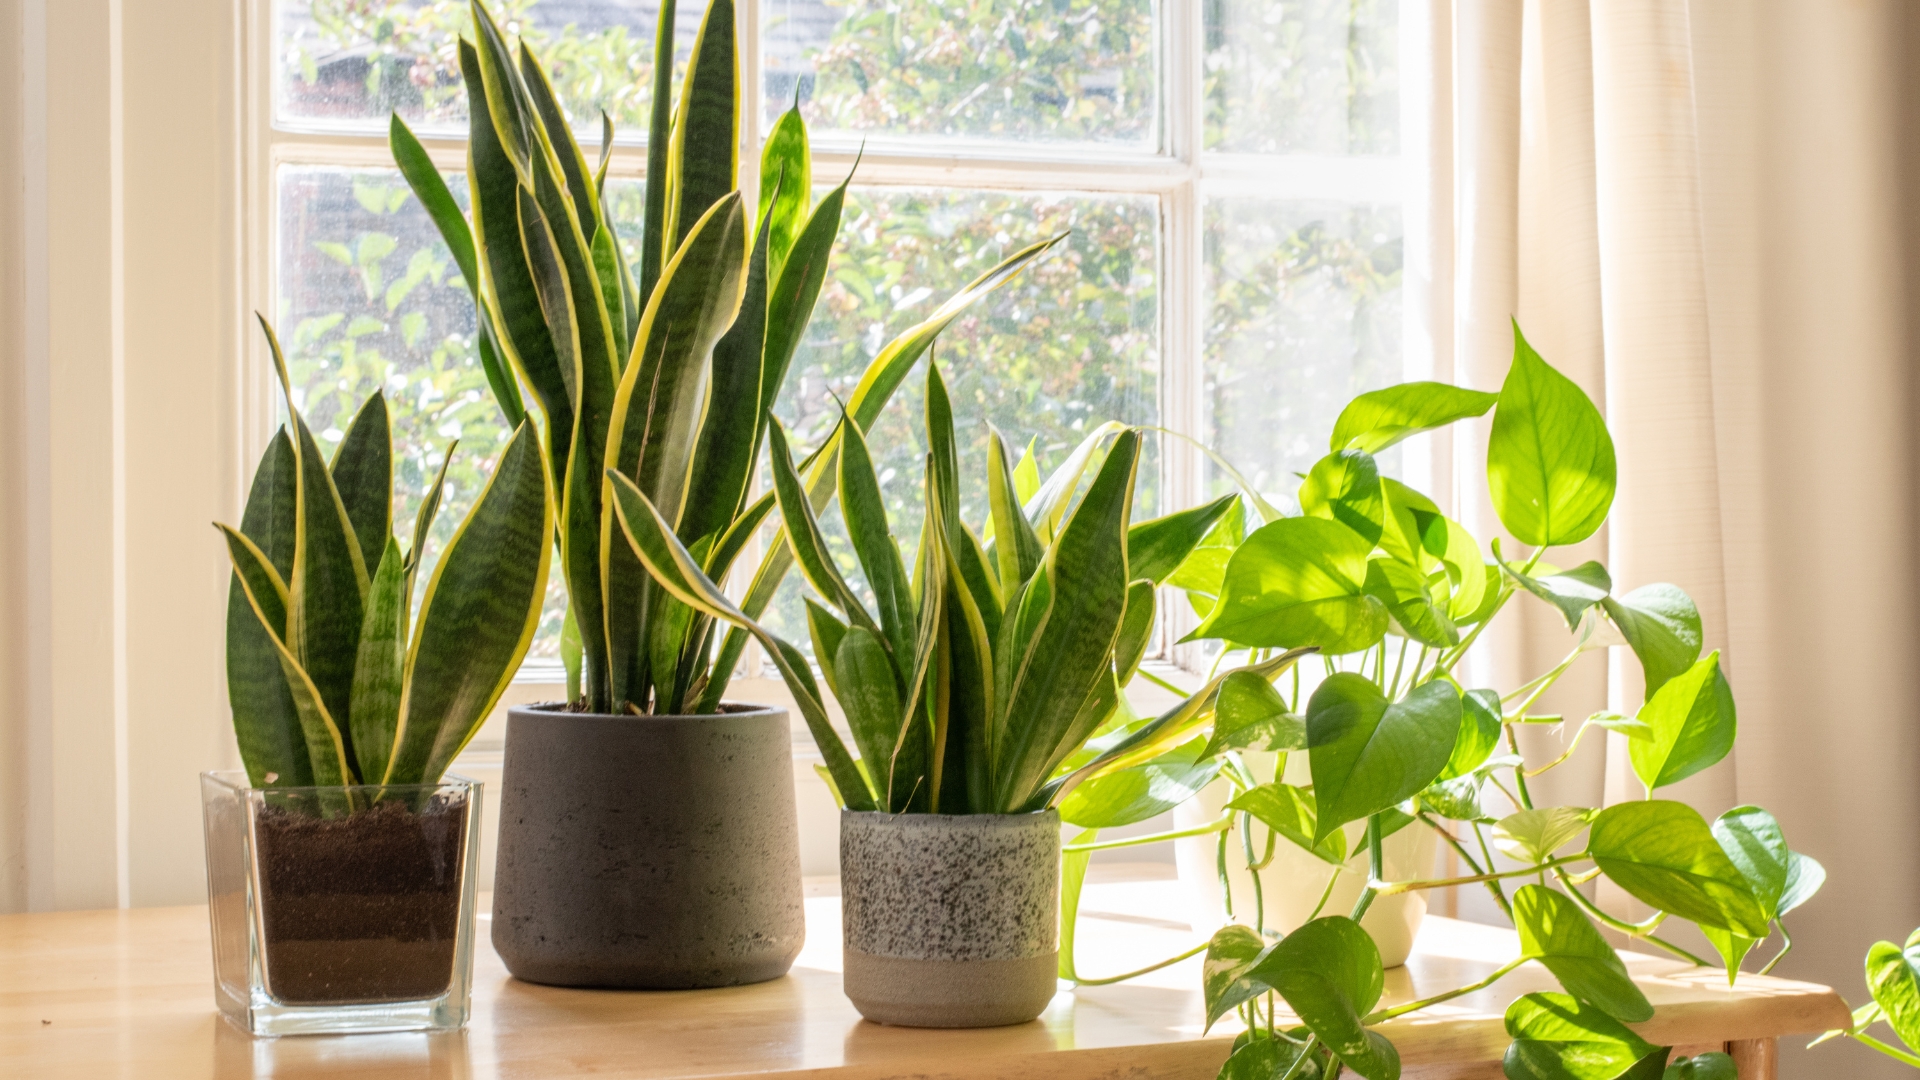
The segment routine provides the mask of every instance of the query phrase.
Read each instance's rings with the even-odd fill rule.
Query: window
[[[779,405],[801,443],[817,441],[863,366],[884,342],[1005,253],[1063,229],[1073,237],[1048,260],[945,332],[935,353],[953,388],[958,422],[984,446],[986,420],[1051,464],[1103,419],[1163,425],[1217,447],[1278,504],[1285,501],[1348,396],[1402,377],[1400,282],[1404,177],[1399,150],[1398,7],[1389,0],[739,0],[747,144],[796,102],[814,135],[816,182],[832,183],[861,157],[832,274]],[[262,136],[274,255],[268,286],[302,406],[322,439],[335,437],[349,407],[381,385],[394,409],[404,491],[416,497],[451,439],[460,439],[446,529],[505,434],[474,357],[472,305],[444,247],[386,157],[385,116],[398,110],[447,169],[459,168],[465,117],[452,40],[468,29],[465,0],[274,0],[271,113]],[[609,182],[614,201],[637,202],[657,0],[494,0],[495,15],[543,53],[570,112],[595,143],[601,109],[622,131]],[[1143,469],[1142,508],[1186,506],[1228,485],[1202,454],[1168,440]],[[918,390],[909,383],[876,443],[883,477],[904,504],[919,483]],[[557,578],[533,661],[554,657],[562,599]],[[799,642],[806,639],[795,592],[769,619]],[[684,56],[705,4],[681,0],[676,29]]]

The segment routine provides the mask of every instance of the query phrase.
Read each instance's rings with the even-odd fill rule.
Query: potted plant
[[[928,365],[924,515],[912,573],[891,532],[858,416],[845,416],[837,433],[840,506],[872,599],[870,609],[834,564],[786,439],[775,424],[770,449],[775,494],[800,565],[823,602],[807,601],[814,657],[847,717],[854,749],[832,728],[806,657],[728,601],[644,491],[625,477],[613,477],[616,511],[638,559],[680,601],[756,635],[781,671],[826,759],[825,771],[843,805],[841,850],[846,992],[866,1018],[884,1023],[940,1027],[993,1026],[1031,1021],[1054,995],[1056,971],[1060,833],[1055,801],[1078,763],[1073,756],[1116,715],[1121,689],[1144,656],[1154,624],[1154,588],[1226,510],[1226,501],[1137,524],[1129,524],[1141,433],[1112,423],[1099,428],[1046,483],[1023,498],[1001,436],[991,433],[987,463],[988,543],[961,519],[958,455],[947,394],[937,368]],[[1077,503],[1072,497],[1104,446],[1105,455]]]
[[[608,475],[626,476],[660,510],[710,578],[724,579],[770,512],[773,498],[749,499],[750,480],[773,402],[810,317],[839,225],[845,182],[813,205],[809,144],[797,110],[778,122],[764,150],[757,205],[737,191],[739,81],[732,0],[710,1],[675,105],[671,86],[674,4],[659,11],[643,229],[637,266],[629,266],[601,192],[613,133],[607,122],[598,168],[589,166],[537,58],[522,45],[516,52],[478,0],[473,3],[475,41],[459,45],[471,120],[468,160],[471,222],[398,116],[391,127],[394,158],[443,234],[477,300],[480,357],[502,410],[518,424],[532,395],[558,505],[553,528],[570,603],[563,654],[569,661],[569,701],[509,710],[492,930],[495,947],[516,977],[552,984],[670,988],[750,983],[785,973],[804,934],[788,723],[784,710],[724,701],[747,636],[718,637],[716,620],[654,584],[616,531]],[[1042,241],[1002,262],[879,353],[847,404],[869,424],[934,337],[969,304],[1006,282],[1056,241]],[[744,607],[762,612],[793,560],[778,539],[758,567]],[[833,497],[832,446],[809,465],[808,496],[821,508]]]
[[[532,428],[523,422],[509,439],[486,486],[438,558],[415,610],[416,581],[445,480],[446,461],[422,502],[405,551],[392,534],[392,447],[384,398],[376,392],[357,412],[328,462],[293,401],[279,344],[266,329],[290,416],[260,460],[239,529],[220,525],[233,567],[226,638],[229,693],[245,773],[207,773],[202,783],[218,1001],[224,1016],[253,1034],[458,1028],[467,1017],[480,785],[444,773],[489,713],[530,645],[545,591],[551,495]]]
[[[1681,589],[1658,583],[1620,592],[1597,561],[1561,571],[1544,561],[1549,549],[1586,540],[1606,521],[1617,483],[1612,442],[1597,408],[1528,345],[1516,326],[1514,362],[1498,394],[1418,382],[1359,396],[1336,421],[1330,452],[1301,484],[1302,516],[1275,516],[1244,538],[1221,532],[1174,579],[1198,595],[1205,620],[1193,636],[1227,641],[1229,651],[1319,650],[1325,659],[1317,686],[1231,672],[1179,709],[1140,728],[1115,763],[1139,768],[1202,767],[1235,781],[1224,815],[1194,831],[1289,843],[1330,863],[1343,862],[1342,832],[1357,823],[1366,863],[1356,896],[1335,908],[1325,892],[1303,918],[1264,922],[1259,894],[1205,945],[1204,991],[1209,1025],[1236,1011],[1245,1025],[1220,1076],[1287,1078],[1348,1071],[1371,1080],[1398,1078],[1399,1056],[1376,1025],[1488,986],[1530,961],[1546,966],[1566,992],[1525,994],[1508,1009],[1505,1075],[1513,1079],[1732,1076],[1732,1062],[1719,1053],[1678,1061],[1627,1026],[1655,1015],[1599,926],[1703,966],[1709,963],[1662,932],[1669,918],[1695,923],[1736,979],[1741,962],[1777,930],[1783,944],[1763,972],[1791,947],[1782,919],[1816,892],[1825,878],[1819,863],[1789,848],[1777,821],[1760,807],[1736,807],[1712,822],[1659,790],[1721,761],[1735,742],[1736,707],[1717,652],[1703,655],[1700,615]],[[1621,735],[1647,799],[1598,808],[1536,804],[1529,782],[1569,757],[1530,766],[1519,754],[1518,727],[1567,721],[1533,711],[1543,694],[1588,652],[1624,644],[1640,661],[1646,693],[1632,716],[1601,711],[1582,720],[1572,739]],[[1383,1009],[1383,949],[1363,927],[1372,907],[1392,897],[1458,885],[1482,886],[1517,929],[1522,955],[1475,983]],[[1381,476],[1371,455],[1410,435],[1489,413],[1488,496],[1508,534],[1531,551],[1509,559],[1496,539],[1488,561],[1467,531],[1410,488]],[[1535,678],[1504,691],[1464,683],[1461,662],[1485,627],[1521,592],[1553,606],[1571,632],[1567,658]],[[1436,879],[1423,867],[1395,872],[1384,857],[1390,835],[1420,829],[1452,847],[1468,874]],[[1912,955],[1885,942],[1868,961],[1876,993],[1912,994]],[[1606,910],[1578,886],[1602,875],[1653,912],[1637,923]],[[1247,750],[1305,755],[1305,783],[1247,768]],[[1259,872],[1273,850],[1251,842],[1232,854]],[[1878,1015],[1862,1015],[1847,1034],[1859,1038]]]

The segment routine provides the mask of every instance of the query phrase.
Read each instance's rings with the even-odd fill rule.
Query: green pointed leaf
[[[908,793],[893,774],[892,757],[905,718],[898,683],[899,677],[878,635],[862,627],[852,626],[845,632],[832,660],[839,686],[838,696],[863,761],[883,805],[893,809],[895,798],[905,798]]]
[[[1377,543],[1389,557],[1424,575],[1437,570],[1438,559],[1426,551],[1426,529],[1430,523],[1443,517],[1438,507],[1428,497],[1398,481],[1383,477],[1381,481],[1382,531]]]
[[[1228,512],[1239,503],[1238,495],[1227,495],[1200,506],[1132,525],[1128,533],[1129,574],[1136,580],[1146,580],[1158,585],[1183,564],[1202,541]]]
[[[534,134],[540,136],[550,163],[557,166],[574,206],[574,213],[583,236],[592,237],[602,219],[598,189],[591,170],[545,70],[522,40],[518,54],[520,76],[538,129]],[[609,307],[610,312],[619,311],[620,306],[613,302]]]
[[[869,787],[832,726],[804,655],[748,618],[703,572],[647,498],[631,480],[610,470],[616,515],[628,542],[655,581],[682,602],[713,617],[724,620],[753,634],[766,648],[769,658],[780,671],[823,757],[834,784],[849,809],[875,810]]]
[[[881,629],[842,576],[827,547],[825,536],[806,496],[789,450],[783,425],[776,421],[770,429],[769,454],[775,489],[790,544],[797,553],[804,573],[809,583],[845,615],[850,623],[880,633]]]
[[[777,281],[804,226],[812,189],[810,144],[804,121],[798,108],[794,106],[782,114],[769,131],[762,151],[760,191],[756,220],[768,222],[769,231],[769,278]]]
[[[1587,829],[1596,811],[1577,807],[1544,807],[1517,811],[1495,824],[1492,840],[1495,849],[1508,857],[1527,865],[1535,865],[1551,859],[1556,852]]]
[[[396,165],[438,230],[470,291],[477,290],[479,282],[472,232],[465,217],[424,147],[396,111],[391,117],[389,128],[390,149]]]
[[[1492,823],[1494,819],[1487,813],[1479,798],[1486,779],[1482,773],[1470,772],[1457,777],[1441,779],[1415,797],[1420,808],[1439,817],[1455,820]]]
[[[1100,449],[1108,439],[1114,438],[1127,429],[1116,421],[1107,421],[1086,435],[1059,467],[1055,469],[1022,509],[1043,544],[1050,546],[1058,535],[1061,522],[1073,494],[1078,489],[1087,469],[1094,465]]]
[[[949,395],[938,365],[929,359],[925,385],[924,422],[928,445],[927,466],[931,483],[928,495],[930,501],[938,504],[938,515],[950,539],[961,526],[958,449]]]
[[[1342,825],[1396,805],[1427,787],[1447,765],[1461,725],[1461,701],[1452,683],[1438,680],[1421,685],[1400,701],[1390,703],[1372,682],[1351,672],[1334,674],[1321,683],[1309,700],[1306,718],[1311,769],[1319,807],[1316,840],[1322,839]]]
[[[1124,614],[1128,587],[1125,540],[1140,449],[1140,434],[1129,429],[1119,436],[1087,492],[1065,520],[1035,581],[1049,580],[1054,600],[1021,669],[1015,673],[1005,700],[1004,742],[996,748],[997,801],[1005,812],[1023,805],[1048,779],[1052,769],[1092,733],[1092,726],[1076,732],[1083,705],[1103,681],[1111,684],[1113,652]]]
[[[814,655],[831,692],[838,698],[839,692],[835,662],[841,644],[848,630],[847,625],[810,597],[804,597],[808,621],[809,633],[814,649]]]
[[[1291,1009],[1348,1069],[1369,1080],[1397,1080],[1400,1073],[1399,1056],[1389,1041],[1364,1027],[1362,1019],[1379,1001],[1385,984],[1379,951],[1368,934],[1351,919],[1333,915],[1311,921],[1280,941],[1253,968],[1249,976],[1272,987],[1285,999]]]
[[[1698,659],[1702,645],[1702,625],[1699,613],[1691,598],[1676,586],[1659,583],[1640,587],[1622,597],[1602,601],[1606,612],[1641,662],[1645,678],[1645,693],[1649,699],[1669,681],[1687,671]]]
[[[1781,917],[1803,904],[1817,893],[1826,880],[1826,872],[1819,862],[1798,852],[1791,852],[1786,885],[1779,901],[1777,911]]]
[[[1610,576],[1601,564],[1592,560],[1568,571],[1530,576],[1521,574],[1518,569],[1501,560],[1500,564],[1512,579],[1523,588],[1551,604],[1560,611],[1571,629],[1577,629],[1586,611],[1606,600],[1612,585]],[[1498,559],[1498,540],[1495,540],[1495,554]]]
[[[1484,558],[1477,541],[1461,524],[1443,516],[1435,515],[1424,518],[1421,535],[1422,546],[1427,553],[1441,562],[1444,573],[1444,613],[1456,624],[1479,610],[1489,589]]]
[[[370,571],[379,564],[386,541],[392,530],[392,456],[388,412],[383,394],[377,391],[369,397],[349,423],[329,470],[362,553],[363,565]]]
[[[1741,806],[1728,811],[1713,822],[1711,831],[1723,851],[1746,879],[1763,913],[1770,920],[1779,916],[1782,897],[1786,891],[1792,864],[1792,854],[1777,821],[1770,813],[1756,806]]]
[[[1076,851],[1071,848],[1097,843],[1099,830],[1084,830],[1073,836],[1062,856],[1061,909],[1057,976],[1075,982],[1079,978],[1075,964],[1075,934],[1078,912],[1087,870],[1093,853],[1085,850]]]
[[[633,328],[628,322],[638,311],[631,311],[624,287],[625,270],[615,234],[604,224],[596,227],[588,243],[596,280],[613,332],[613,353],[619,366],[624,365],[629,354]]]
[[[447,473],[457,444],[456,440],[449,443],[436,474],[417,509],[406,560],[406,576],[404,593],[410,611],[415,577],[423,559],[425,547],[442,501]]]
[[[680,529],[682,537],[697,537],[725,529],[747,498],[764,421],[761,405],[767,329],[769,224],[763,216],[753,237],[738,314],[712,348],[710,396],[700,426]]]
[[[845,181],[822,199],[809,215],[771,281],[761,381],[761,413],[771,409],[807,327],[826,277],[830,256],[838,235],[847,187]],[[859,416],[864,431],[877,419],[879,409],[871,409]],[[810,196],[810,188],[796,188],[796,198],[803,201]],[[769,259],[777,233],[769,233]],[[780,227],[777,215],[769,229]]]
[[[1406,639],[1437,648],[1459,645],[1460,635],[1444,611],[1437,606],[1422,574],[1404,563],[1385,558],[1374,558],[1369,561],[1363,591],[1386,606],[1394,625]]]
[[[1276,782],[1254,786],[1227,803],[1227,809],[1249,813],[1295,845],[1334,866],[1344,865],[1348,854],[1345,834],[1337,828],[1320,837],[1317,825],[1317,806],[1313,789]]]
[[[291,622],[291,589],[273,571],[264,552],[237,531],[218,525],[225,537],[236,580],[258,623],[279,658],[284,683],[287,687],[299,721],[313,785],[340,786],[355,783],[346,737],[325,706],[324,700],[274,625]]]
[[[1652,1045],[1597,1007],[1583,1004],[1564,994],[1531,993],[1515,1000],[1504,1016],[1507,1033],[1515,1040],[1509,1047],[1502,1066],[1509,1080],[1659,1080],[1669,1049]]]
[[[1661,800],[1621,803],[1598,812],[1593,821],[1588,851],[1605,874],[1632,895],[1655,908],[1698,923],[1756,938],[1767,936],[1767,918],[1740,870],[1726,857],[1704,819],[1686,804]]]
[[[655,42],[649,130],[647,140],[646,184],[638,291],[639,302],[643,305],[649,302],[667,260],[676,245],[666,240],[670,230],[668,220],[672,151],[673,107],[672,79],[675,67],[676,0],[661,0],[656,17]]]
[[[268,624],[264,627],[236,573],[229,587],[226,639],[226,665],[229,699],[237,740],[251,786],[310,786],[313,782],[303,729],[282,669],[275,637],[286,632],[286,578],[292,571],[295,541],[296,464],[292,446],[284,428],[274,434],[254,474],[240,530],[262,552],[261,565],[272,570],[281,583],[276,591],[264,574],[253,586],[268,608]]]
[[[1371,455],[1363,451],[1345,450],[1330,454],[1316,463],[1298,489],[1298,499],[1302,512],[1306,516],[1338,521],[1361,536],[1371,545],[1381,540],[1385,510],[1378,467]]]
[[[1209,942],[1203,963],[1202,985],[1208,1028],[1240,1005],[1266,992],[1268,987],[1248,977],[1254,966],[1264,955],[1269,944],[1251,928],[1237,924],[1228,924],[1215,933]]]
[[[1722,958],[1727,972],[1727,980],[1729,987],[1735,986],[1740,966],[1752,949],[1759,944],[1759,940],[1714,927],[1699,927],[1700,931]]]
[[[1004,594],[1009,593],[1019,584],[1027,581],[1040,566],[1045,551],[1024,513],[1014,479],[1014,469],[1008,460],[1006,447],[1000,432],[989,424],[988,473],[988,493],[999,579]],[[1129,557],[1133,557],[1132,529],[1129,533]]]
[[[735,48],[735,12],[733,0],[710,0],[689,58],[671,136],[667,173],[672,179],[669,235],[678,248],[692,231],[692,223],[738,187],[739,72]]]
[[[1879,941],[1869,950],[1866,961],[1866,979],[1874,1000],[1895,1032],[1910,1047],[1920,1047],[1920,931],[1916,931],[1903,947],[1889,941]]]
[[[1629,748],[1634,771],[1650,790],[1678,782],[1719,762],[1731,751],[1738,727],[1732,692],[1719,668],[1717,650],[1693,665],[1687,672],[1668,681],[1639,712],[1639,719],[1652,728],[1653,739],[1632,741]]]
[[[1614,447],[1602,416],[1578,385],[1549,366],[1527,343],[1516,322],[1514,359],[1500,393],[1489,440],[1487,473],[1490,497],[1498,516],[1517,541],[1536,547],[1574,544],[1591,536],[1606,519],[1617,485]]]
[[[1304,1046],[1255,1029],[1237,1036],[1228,1059],[1215,1080],[1273,1080],[1285,1074],[1305,1050]],[[1313,1074],[1303,1072],[1295,1075],[1308,1076]]]
[[[1537,960],[1550,970],[1568,993],[1624,1022],[1641,1022],[1653,1018],[1653,1007],[1632,979],[1623,962],[1575,902],[1557,891],[1532,883],[1517,890],[1512,902],[1515,925],[1520,937],[1523,956]]]
[[[1482,416],[1498,402],[1498,395],[1434,382],[1409,382],[1362,394],[1350,401],[1335,422],[1330,445],[1331,451],[1360,450],[1374,455],[1419,432],[1446,426],[1463,419]]]
[[[406,599],[406,561],[396,541],[388,537],[371,584],[357,655],[348,720],[359,776],[370,782],[383,782],[392,756],[393,740],[398,724],[403,689],[409,615]]]
[[[1462,712],[1460,729],[1447,765],[1440,776],[1443,781],[1467,775],[1477,769],[1490,757],[1497,746],[1503,730],[1500,700],[1497,691],[1481,689],[1468,691],[1461,696]]]
[[[1237,498],[1231,502],[1227,511],[1177,569],[1165,579],[1165,584],[1184,590],[1196,613],[1204,619],[1211,611],[1222,589],[1226,570],[1233,553],[1245,539],[1245,504]]]
[[[1145,821],[1186,802],[1219,775],[1219,762],[1198,760],[1198,745],[1189,745],[1144,764],[1104,774],[1075,788],[1058,806],[1063,821],[1084,828],[1113,828]]]
[[[544,601],[551,551],[552,498],[532,424],[523,424],[509,441],[473,507],[444,550],[427,585],[406,663],[404,691],[392,757],[383,783],[435,783],[482,724],[518,670],[536,630]]]
[[[842,515],[850,540],[873,595],[878,620],[893,655],[904,659],[912,655],[917,612],[912,588],[894,536],[888,525],[886,506],[864,436],[850,420],[844,424],[839,469],[839,481]]]
[[[1625,717],[1617,713],[1604,711],[1590,715],[1584,723],[1622,734],[1632,740],[1651,743],[1655,738],[1654,729],[1646,723],[1636,718]]]
[[[1287,751],[1305,749],[1307,744],[1305,718],[1292,712],[1268,680],[1250,671],[1241,670],[1230,673],[1220,687],[1215,704],[1213,733],[1201,757],[1209,758],[1229,750]]]
[[[1285,518],[1260,527],[1233,553],[1225,572],[1220,600],[1205,623],[1185,640],[1216,638],[1252,647],[1288,647],[1317,646],[1329,653],[1346,653],[1366,648],[1379,641],[1387,626],[1387,607],[1363,592],[1371,543],[1340,523],[1314,518]]]
[[[1125,613],[1115,645],[1113,666],[1116,677],[1123,685],[1132,679],[1150,646],[1155,625],[1155,590],[1151,582],[1136,579],[1127,589]]]

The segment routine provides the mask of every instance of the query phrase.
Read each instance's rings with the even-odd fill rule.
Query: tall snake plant
[[[393,785],[435,783],[486,718],[525,656],[537,625],[549,571],[551,495],[532,426],[519,423],[469,514],[441,552],[415,618],[413,596],[423,548],[441,501],[446,461],[420,506],[405,553],[392,534],[392,447],[385,399],[376,391],[355,414],[329,463],[293,401],[280,345],[263,320],[291,420],[272,439],[254,476],[239,529],[221,525],[233,567],[227,634],[229,696],[243,761],[253,786]]]
[[[1154,591],[1226,511],[1232,499],[1130,525],[1141,433],[1114,423],[1098,428],[1045,483],[1022,498],[1016,474],[1034,472],[1030,460],[1015,467],[998,432],[991,432],[987,464],[988,542],[960,517],[959,462],[949,401],[937,368],[929,365],[926,399],[925,511],[912,576],[890,529],[860,420],[851,414],[839,425],[837,471],[844,521],[873,598],[871,611],[846,581],[828,552],[813,504],[777,422],[770,431],[775,494],[801,568],[825,604],[809,601],[810,628],[820,669],[847,716],[859,762],[829,724],[822,697],[804,656],[728,601],[638,484],[612,474],[617,513],[639,560],[677,600],[758,637],[781,671],[826,759],[828,775],[846,807],[897,812],[1016,813],[1044,809],[1066,786],[1069,759],[1117,713],[1121,691],[1146,652],[1154,624]],[[1105,455],[1077,503],[1071,499],[1104,448]]]
[[[717,708],[746,637],[732,634],[715,659],[714,620],[656,587],[615,529],[609,475],[625,476],[657,508],[708,577],[722,581],[775,504],[771,495],[750,500],[752,474],[774,402],[822,287],[846,196],[845,181],[813,205],[810,142],[797,110],[780,118],[764,147],[758,205],[750,209],[738,188],[740,86],[733,0],[711,0],[674,106],[671,91],[675,2],[664,0],[659,11],[639,266],[628,266],[603,196],[614,131],[604,116],[599,163],[590,167],[540,62],[524,44],[514,51],[483,5],[472,0],[475,40],[458,44],[472,124],[466,157],[472,216],[464,216],[420,143],[396,115],[390,129],[394,158],[444,237],[477,301],[479,358],[510,424],[525,414],[523,386],[538,407],[553,484],[560,495],[554,526],[581,660],[568,691],[577,706],[597,712],[705,713]],[[1057,239],[1028,246],[976,280],[874,357],[848,404],[869,424],[937,334],[968,305],[1008,281]],[[744,606],[756,615],[766,607],[793,558],[777,540],[762,562]],[[834,496],[836,443],[808,463],[810,500],[820,509]]]

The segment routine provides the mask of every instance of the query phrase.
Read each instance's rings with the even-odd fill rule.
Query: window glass
[[[396,111],[418,130],[457,133],[465,127],[467,116],[455,37],[473,37],[468,0],[277,0],[276,120],[284,124],[355,129],[384,133],[389,114]],[[654,30],[661,0],[489,0],[488,7],[510,38],[522,37],[541,59],[576,127],[598,141],[602,109],[626,137],[643,137],[650,109]],[[705,4],[689,1],[676,8],[676,53],[683,60],[696,34]]]
[[[1272,154],[1391,154],[1399,152],[1398,0],[1205,0],[1205,147],[1212,151]]]
[[[978,530],[987,516],[984,483],[988,422],[999,428],[1016,455],[1032,440],[1043,475],[1104,420],[1157,423],[1159,374],[1158,205],[1152,197],[1017,193],[939,189],[868,188],[851,190],[830,275],[776,408],[800,453],[825,439],[868,362],[895,335],[928,317],[950,294],[1028,243],[1071,229],[1070,237],[1013,283],[959,317],[938,339],[933,351],[951,395],[961,459],[962,515]],[[910,556],[919,528],[924,453],[924,376],[916,370],[868,436],[896,532]],[[797,644],[807,639],[798,574],[787,582],[768,624]],[[1154,512],[1159,470],[1156,451],[1141,461],[1135,517]],[[859,575],[834,509],[825,524],[851,579]]]
[[[1327,440],[1340,410],[1352,396],[1402,379],[1401,328],[1402,227],[1399,207],[1245,198],[1214,198],[1205,206],[1206,320],[1205,390],[1211,428],[1209,441],[1277,506],[1292,507],[1299,476],[1328,451]],[[1215,469],[1209,485],[1216,495],[1231,489],[1229,480]],[[1380,460],[1384,471],[1398,473],[1398,450],[1389,450]]]
[[[817,131],[893,136],[931,136],[1019,141],[1084,140],[1152,148],[1157,138],[1156,4],[1145,0],[763,0],[764,101],[769,121],[798,99],[804,114]]]
[[[286,353],[293,396],[325,452],[332,453],[357,407],[377,389],[385,390],[395,450],[395,531],[403,543],[411,543],[412,516],[452,442],[458,440],[439,513],[426,549],[430,563],[470,508],[508,435],[474,350],[474,308],[464,280],[433,225],[397,171],[300,166],[280,169],[277,330]],[[556,574],[532,656],[555,658],[565,599]],[[464,178],[454,177],[454,195],[465,204]]]

